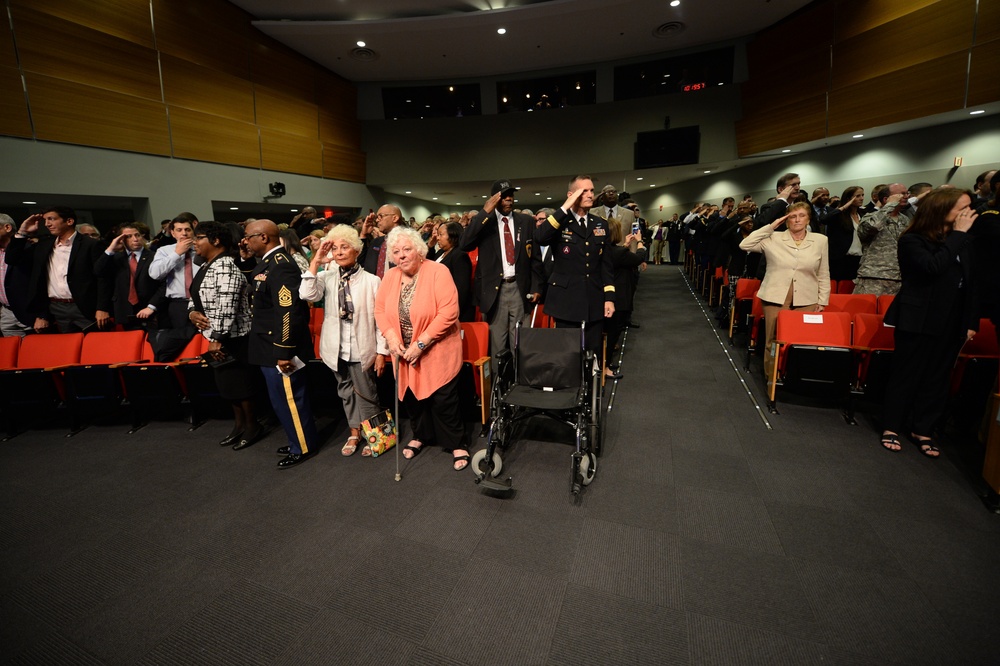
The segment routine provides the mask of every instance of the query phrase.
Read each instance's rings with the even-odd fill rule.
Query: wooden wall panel
[[[746,116],[757,114],[775,105],[783,105],[825,94],[829,87],[830,75],[830,52],[828,46],[824,50],[798,54],[791,68],[787,62],[783,66],[787,70],[783,73],[764,74],[759,80],[755,72],[751,81],[742,84],[743,111]],[[793,75],[794,79],[789,78],[789,72]]]
[[[340,113],[354,119],[357,115],[357,90],[354,85],[342,78],[331,73],[320,71],[316,78],[317,104],[334,114]]]
[[[260,131],[261,157],[262,168],[270,170],[316,176],[321,176],[323,163],[321,144],[317,139],[312,139],[263,128]]]
[[[316,83],[319,67],[307,59],[276,42],[266,44],[258,42],[254,44],[251,50],[251,80],[257,85],[262,85],[272,90],[280,91],[286,98],[297,99],[312,103],[316,102]]]
[[[798,143],[820,139],[826,136],[826,94],[784,106],[772,108],[763,114],[736,121],[738,154],[742,157],[749,155],[781,148]]]
[[[361,131],[360,122],[354,117],[347,117],[335,115],[320,107],[319,112],[320,140],[325,144],[331,144],[347,148],[360,149],[361,145]]]
[[[9,0],[12,8],[24,7],[128,41],[150,49],[154,48],[153,33],[148,0]]]
[[[11,67],[17,67],[17,58],[14,46],[13,34],[10,29],[10,22],[7,20],[0,20],[0,66]]]
[[[976,26],[976,44],[982,44],[1000,38],[1000,3],[993,0],[981,0],[979,3],[978,14]]]
[[[319,136],[319,112],[316,103],[291,97],[280,91],[256,84],[254,88],[255,95],[256,121],[259,126],[318,140]]]
[[[879,27],[834,45],[832,91],[967,49],[972,44],[975,0],[941,0],[936,3],[894,20]]]
[[[162,52],[244,79],[249,78],[250,47],[253,39],[263,38],[250,24],[250,16],[228,2],[179,2],[175,0],[152,0],[157,47]]]
[[[903,3],[899,0],[840,0],[837,4],[834,35],[835,41],[840,42],[902,17],[910,13],[938,2],[940,0],[907,0]]]
[[[161,155],[170,155],[170,147],[166,111],[163,104],[54,78],[28,73],[26,78],[30,107],[37,139]]]
[[[32,129],[28,109],[23,90],[21,75],[18,69],[11,67],[0,67],[0,135],[27,137],[32,137]]]
[[[195,110],[247,123],[255,123],[253,86],[249,81],[166,54],[161,54],[161,65],[165,101],[170,106]]]
[[[260,144],[257,127],[252,124],[177,107],[170,107],[170,116],[171,134],[174,157],[257,168],[261,167],[260,152]]]
[[[324,143],[322,156],[323,176],[327,178],[363,183],[366,181],[366,155],[361,151]]]
[[[162,101],[156,52],[144,46],[42,13],[18,7],[12,13],[18,52],[23,70],[150,100]],[[53,48],[54,44],[63,45],[59,48]]]
[[[992,102],[1000,101],[1000,77],[998,77],[997,65],[1000,61],[1000,39],[974,47],[972,51],[971,64],[968,92],[968,106],[971,107]]]
[[[827,2],[815,3],[791,18],[768,29],[747,45],[747,53],[748,65],[751,77],[756,78],[758,72],[774,71],[782,66],[794,66],[800,53],[807,50],[821,50],[832,43],[832,29],[835,13],[835,0],[827,0]],[[829,30],[822,27],[829,26]]]
[[[965,51],[933,60],[831,92],[829,108],[829,133],[837,135],[963,108],[966,82],[963,75],[968,57]],[[896,100],[885,94],[892,89],[901,93]]]

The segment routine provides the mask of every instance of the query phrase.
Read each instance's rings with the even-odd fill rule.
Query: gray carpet
[[[526,422],[503,461],[517,492],[506,499],[483,495],[469,472],[453,473],[448,455],[434,448],[403,466],[403,481],[394,483],[394,455],[374,460],[339,456],[344,424],[323,420],[330,443],[316,458],[290,471],[275,470],[280,433],[240,453],[216,446],[230,424],[214,420],[192,433],[180,422],[156,421],[130,437],[124,421],[92,426],[70,440],[51,422],[0,445],[0,642],[3,662],[21,664],[880,664],[996,664],[1000,649],[996,602],[1000,594],[1000,520],[979,503],[975,474],[953,450],[934,462],[910,447],[891,455],[877,446],[877,408],[861,412],[858,426],[848,426],[835,407],[779,394],[779,415],[766,414],[757,359],[750,375],[734,369],[725,352],[740,354],[723,342],[677,267],[656,266],[641,276],[633,328],[625,337],[624,379],[605,390],[612,406],[596,478],[577,500],[570,495],[570,430],[541,418]]]

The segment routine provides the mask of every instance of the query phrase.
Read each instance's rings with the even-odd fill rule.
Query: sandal
[[[369,445],[365,445],[362,449],[361,456],[364,457],[371,457],[372,455],[371,447]]]
[[[414,459],[423,449],[423,444],[418,440],[412,440],[409,444],[404,447],[403,452],[403,457],[408,460]],[[418,446],[413,446],[414,441],[420,445]],[[410,452],[410,455],[407,455],[407,452]]]
[[[352,435],[348,438],[346,442],[342,448],[341,452],[343,456],[350,456],[354,454],[357,448],[357,443],[359,440],[359,436]]]
[[[881,438],[881,442],[882,447],[889,451],[896,452],[901,451],[901,443],[897,434],[887,432],[882,434]]]
[[[453,457],[453,469],[456,471],[462,471],[469,465],[470,457],[467,452],[466,454]]]
[[[912,443],[919,447],[922,454],[930,458],[938,458],[940,454],[940,450],[935,441],[931,438],[921,438],[911,434],[910,439]]]

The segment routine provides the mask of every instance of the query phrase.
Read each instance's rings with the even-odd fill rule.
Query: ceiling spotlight
[[[540,192],[536,192],[535,191],[534,196],[540,196],[541,193]]]
[[[432,200],[437,201],[438,199],[438,197],[432,197]]]
[[[552,197],[547,197],[546,200],[552,200]]]
[[[673,0],[670,2],[670,6],[673,7],[677,7],[681,4],[680,1],[681,0]]]
[[[780,152],[784,153],[788,153],[791,152],[791,149],[784,149]]]
[[[498,27],[497,32],[499,35],[503,35],[506,34],[506,29],[504,28],[499,28]]]
[[[856,134],[851,137],[857,139],[857,138],[861,138],[865,135],[861,134]]]
[[[360,41],[360,40],[356,42],[356,44],[359,48],[363,48],[367,45],[366,44],[364,41]]]
[[[459,206],[463,204],[460,202],[456,202],[455,206],[456,205],[458,205]]]
[[[507,103],[508,101],[508,99],[505,95],[502,99],[503,103]]]
[[[980,110],[971,111],[969,115],[979,115],[985,113],[985,110],[980,109]]]
[[[650,184],[649,187],[652,188],[657,186],[654,184]]]
[[[488,198],[487,195],[482,195],[483,200],[484,199],[487,199]]]
[[[405,194],[412,194],[412,191],[405,191]]]
[[[407,98],[406,103],[412,103],[412,100]]]
[[[723,82],[720,82],[716,85],[721,86],[725,85],[724,84]]]
[[[711,173],[711,170],[705,170],[704,173],[707,174]]]
[[[526,98],[530,99],[531,95],[530,93],[526,93]]]
[[[448,88],[449,92],[454,92],[454,86],[449,86]]]
[[[645,178],[641,177],[637,177],[636,179],[637,181],[641,181]]]
[[[581,88],[581,84],[578,82],[577,81],[575,88],[576,90],[580,90]]]
[[[29,205],[34,205],[38,203],[34,201],[33,201],[23,201],[22,204]]]
[[[230,207],[229,210],[239,210],[239,208],[237,207]]]
[[[298,212],[298,209],[290,209],[289,213],[290,212]]]

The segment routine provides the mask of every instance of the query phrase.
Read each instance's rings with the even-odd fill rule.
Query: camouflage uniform
[[[895,217],[889,214],[898,206],[893,202],[864,216],[859,223],[857,231],[863,250],[854,290],[854,294],[873,294],[877,296],[897,293],[901,285],[901,280],[897,254],[898,239],[912,221],[913,208],[909,208]]]

